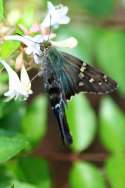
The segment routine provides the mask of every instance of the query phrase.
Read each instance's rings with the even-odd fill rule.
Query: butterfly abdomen
[[[63,90],[62,85],[60,81],[59,76],[55,71],[52,64],[50,64],[49,59],[48,59],[44,73],[44,85],[45,89],[49,96],[53,112],[55,113],[56,118],[57,118],[60,131],[61,136],[64,143],[67,144],[71,144],[72,142],[72,138],[69,131],[68,124],[66,119],[65,110],[65,102],[66,104],[65,97],[63,95]]]
[[[64,108],[65,103],[63,99],[62,94],[60,90],[60,87],[59,86],[55,86],[55,83],[52,82],[50,88],[49,86],[48,92],[50,97],[50,101],[51,103],[52,109],[54,112],[58,121],[60,131],[61,135],[62,138],[64,143],[67,144],[71,144],[72,142],[72,138],[70,134],[66,118],[65,113],[65,106]]]
[[[59,126],[61,135],[62,138],[64,143],[70,145],[68,144],[72,144],[72,138],[70,134],[66,118],[65,113],[65,111],[63,101],[59,101],[61,102],[57,104],[52,108],[55,114],[58,121]]]

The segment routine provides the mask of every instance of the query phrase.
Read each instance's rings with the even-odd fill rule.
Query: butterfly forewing
[[[73,56],[63,52],[62,54],[64,61],[63,68],[63,72],[65,79],[65,80],[67,80],[67,84],[69,89],[66,90],[66,95],[67,99],[71,99],[69,98],[76,93],[82,92],[86,92],[98,94],[106,94],[111,92],[116,89],[117,85],[115,81],[110,78],[100,71],[94,67],[90,65],[89,65],[84,62]],[[66,81],[63,83],[65,89],[66,82],[65,84]]]

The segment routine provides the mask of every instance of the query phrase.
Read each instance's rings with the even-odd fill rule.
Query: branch
[[[37,155],[41,156],[48,160],[57,161],[65,161],[63,162],[67,161],[71,162],[73,161],[80,160],[91,161],[96,162],[100,162],[104,161],[107,157],[107,154],[105,153],[86,153],[82,154],[70,153],[66,153],[50,152],[44,152],[42,153],[38,152]]]

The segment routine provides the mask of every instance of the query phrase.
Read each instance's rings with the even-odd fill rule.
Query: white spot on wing
[[[84,84],[84,83],[80,81],[79,84],[79,86],[83,86]]]
[[[81,79],[84,78],[84,74],[81,72],[79,75],[80,80]]]
[[[100,85],[102,85],[102,82],[97,83]]]
[[[93,83],[95,81],[92,77],[89,81],[91,83]]]

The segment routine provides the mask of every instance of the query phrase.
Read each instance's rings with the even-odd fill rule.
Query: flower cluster
[[[38,34],[33,37],[30,36],[26,34],[27,35],[22,36],[18,35],[13,35],[7,36],[3,39],[8,40],[14,40],[19,41],[24,44],[25,44],[26,48],[24,50],[25,53],[29,55],[33,55],[34,63],[38,64],[42,63],[39,60],[38,56],[41,56],[40,43],[49,39],[54,47],[59,47],[74,48],[77,44],[77,40],[73,37],[71,37],[65,40],[61,41],[53,41],[53,40],[56,36],[57,35],[51,32],[50,23],[51,27],[58,28],[60,24],[67,24],[70,22],[70,18],[67,15],[68,11],[68,7],[61,5],[55,6],[50,2],[48,2],[48,11],[44,19],[40,25],[41,34],[38,35]],[[29,95],[33,93],[31,89],[31,82],[29,78],[28,74],[24,65],[24,63],[22,63],[20,70],[20,79],[18,76],[16,72],[11,68],[9,64],[2,60],[0,60],[0,63],[3,65],[7,72],[9,77],[9,90],[3,95],[7,97],[7,101],[8,101],[14,98],[16,99],[21,98],[25,100],[29,97]]]

